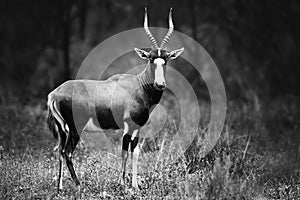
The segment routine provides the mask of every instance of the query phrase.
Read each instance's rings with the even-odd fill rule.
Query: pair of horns
[[[172,19],[172,8],[170,8],[169,15],[169,29],[167,33],[161,43],[160,47],[158,47],[158,45],[154,37],[150,31],[148,26],[147,9],[145,6],[145,12],[144,25],[144,29],[147,36],[151,43],[153,49],[155,49],[159,48],[164,49],[167,44],[169,41],[174,30],[174,27]]]

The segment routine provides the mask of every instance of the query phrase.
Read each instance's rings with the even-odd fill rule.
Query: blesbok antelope
[[[147,36],[151,43],[151,49],[149,52],[136,48],[134,49],[141,58],[148,61],[143,72],[137,75],[121,74],[115,75],[103,81],[91,80],[71,80],[64,83],[58,87],[49,94],[47,103],[49,112],[48,119],[48,124],[50,129],[53,133],[54,137],[58,139],[57,147],[59,152],[59,163],[58,192],[62,187],[62,166],[64,158],[72,178],[77,186],[80,184],[73,167],[72,156],[74,150],[80,138],[80,134],[89,120],[96,122],[97,119],[101,129],[124,129],[122,144],[122,175],[121,182],[124,183],[129,146],[131,151],[133,175],[132,178],[132,187],[138,188],[137,177],[137,162],[139,150],[138,148],[139,130],[147,121],[151,112],[150,108],[158,104],[166,87],[165,74],[167,61],[178,57],[183,52],[184,47],[173,51],[167,51],[165,48],[170,39],[174,29],[172,18],[172,9],[170,9],[169,16],[169,29],[159,47],[154,37],[148,27],[147,11],[145,7],[144,25],[144,29]],[[76,120],[76,127],[74,122],[73,113],[74,109],[80,111],[81,118]]]

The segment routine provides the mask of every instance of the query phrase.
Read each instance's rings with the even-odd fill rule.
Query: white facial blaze
[[[165,63],[165,61],[161,58],[156,58],[154,61],[155,66],[156,64],[155,72],[154,83],[158,84],[159,85],[165,85],[165,81],[164,70],[163,66]]]

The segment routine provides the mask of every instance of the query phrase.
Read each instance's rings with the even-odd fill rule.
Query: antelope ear
[[[182,47],[182,48],[174,50],[169,53],[168,54],[168,59],[174,59],[178,57],[184,50],[184,47]]]
[[[150,54],[150,53],[147,52],[143,50],[136,48],[134,48],[135,52],[143,59],[148,59]]]

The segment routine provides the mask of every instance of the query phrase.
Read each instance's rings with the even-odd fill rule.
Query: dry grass
[[[296,103],[288,103],[283,100],[271,103],[262,106],[261,110],[256,110],[244,103],[235,102],[230,106],[225,126],[220,139],[214,149],[204,158],[199,157],[201,148],[197,146],[196,139],[185,155],[174,161],[171,154],[167,157],[161,158],[156,162],[152,162],[159,157],[166,145],[161,145],[165,134],[173,130],[172,124],[168,125],[161,131],[161,135],[155,142],[159,149],[158,151],[149,151],[143,154],[142,159],[152,161],[148,163],[142,162],[139,166],[140,191],[135,191],[129,187],[130,175],[127,185],[123,186],[118,183],[120,164],[120,158],[112,156],[106,152],[90,150],[87,143],[80,143],[74,156],[74,163],[81,185],[80,191],[75,187],[66,168],[64,170],[64,189],[60,194],[56,194],[57,162],[56,156],[52,151],[54,144],[51,133],[49,132],[45,123],[46,112],[41,106],[23,107],[17,102],[1,104],[0,109],[1,114],[0,141],[0,199],[123,199],[296,199],[300,198],[299,143],[299,115]],[[205,126],[198,130],[199,135],[205,133]]]

